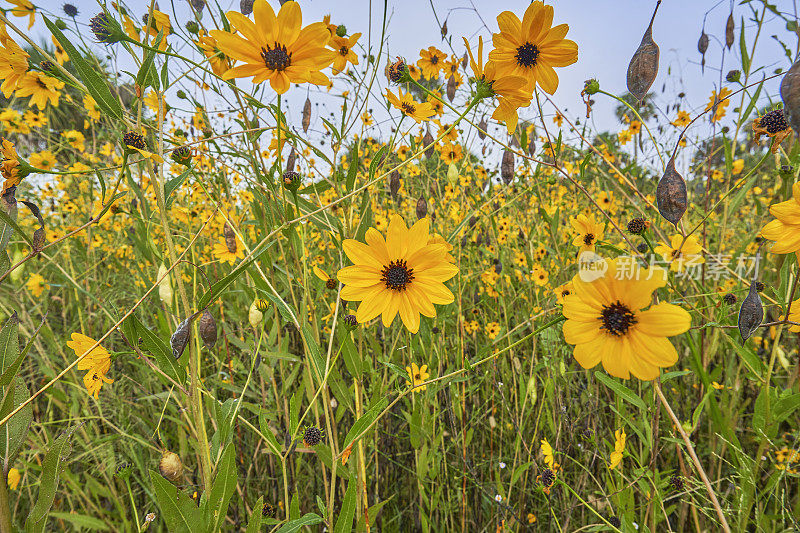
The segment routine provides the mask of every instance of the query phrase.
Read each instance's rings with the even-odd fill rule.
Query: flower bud
[[[339,37],[343,37],[347,34],[347,30],[345,26],[343,25],[339,25],[336,29],[336,35]]]
[[[583,91],[586,94],[592,95],[597,93],[600,90],[599,81],[593,78],[585,81],[585,85]]]
[[[258,304],[261,300],[256,299],[251,305],[249,309],[248,318],[249,323],[253,328],[257,328],[261,324],[263,320],[263,313],[259,308]]]

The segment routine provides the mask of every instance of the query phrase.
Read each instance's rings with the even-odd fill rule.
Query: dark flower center
[[[415,110],[415,106],[407,102],[403,102],[401,105],[401,109],[405,114],[410,116],[414,114]]]
[[[637,320],[633,312],[623,303],[618,301],[612,304],[604,306],[600,319],[602,323],[601,329],[604,329],[613,335],[618,337],[624,335],[632,325],[636,324]]]
[[[585,235],[583,240],[585,245],[591,245],[594,241],[595,237],[594,234],[589,233]]]
[[[381,279],[386,284],[386,288],[398,291],[405,290],[408,284],[414,279],[413,270],[408,268],[405,260],[398,260],[396,261],[392,261],[383,269]]]
[[[277,71],[285,71],[291,64],[291,53],[288,52],[286,46],[275,43],[274,47],[262,48],[261,56],[267,68]]]
[[[349,52],[349,48],[342,46],[339,50],[340,55],[345,56],[347,56]]]
[[[439,60],[439,57],[434,55],[434,56],[431,57],[430,62],[433,66],[434,65],[438,64]]]
[[[515,56],[517,63],[521,66],[528,68],[535,66],[537,63],[540,52],[537,46],[530,43],[531,42],[526,42],[525,44],[517,48]]]
[[[414,379],[417,381],[421,381],[421,374],[418,373],[414,375]]]
[[[789,127],[787,123],[783,109],[775,109],[765,114],[759,121],[759,125],[766,130],[768,134],[772,135],[781,132]]]

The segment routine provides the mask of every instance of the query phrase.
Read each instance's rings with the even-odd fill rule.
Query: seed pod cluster
[[[302,117],[302,127],[305,134],[308,130],[310,125],[311,111],[311,100],[307,97],[304,105]]]
[[[780,93],[784,106],[784,113],[791,127],[795,133],[800,134],[800,61],[798,59],[786,73],[783,78],[780,87]]]
[[[657,206],[661,215],[667,220],[676,226],[687,210],[688,204],[687,190],[685,181],[681,175],[675,170],[674,155],[668,163],[666,171],[658,183],[656,193]]]
[[[209,350],[213,348],[217,340],[217,326],[214,318],[208,310],[204,310],[199,322],[199,332],[201,339]]]
[[[629,64],[627,72],[627,87],[629,92],[641,102],[644,98],[652,85],[658,73],[659,53],[659,48],[652,38],[652,26],[659,6],[661,2],[659,0],[656,5],[654,12],[649,25],[640,43]]]
[[[763,306],[755,282],[751,283],[749,292],[747,296],[743,301],[738,314],[738,328],[743,342],[747,340],[754,332],[762,322],[764,315]]]
[[[508,184],[513,180],[514,172],[514,155],[512,151],[505,149],[502,157],[501,168],[501,176],[504,182]]]

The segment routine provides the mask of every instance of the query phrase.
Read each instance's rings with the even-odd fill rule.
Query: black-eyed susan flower
[[[680,272],[685,271],[686,267],[698,265],[704,263],[705,259],[702,255],[702,247],[695,236],[689,236],[685,238],[680,234],[672,235],[669,246],[663,242],[656,246],[654,250],[657,254],[661,255],[664,261],[670,263],[670,269],[675,272]]]
[[[631,374],[643,380],[651,380],[659,376],[659,369],[673,365],[678,359],[677,351],[667,337],[681,334],[689,329],[691,322],[690,314],[676,304],[660,303],[643,310],[652,303],[652,292],[666,284],[666,272],[660,268],[642,269],[636,264],[618,266],[617,261],[612,259],[607,261],[608,268],[605,275],[591,281],[585,281],[577,274],[572,281],[575,292],[564,298],[563,313],[567,319],[563,327],[565,339],[569,344],[576,345],[573,354],[579,364],[587,370],[602,362],[604,369],[613,376],[629,380]]]
[[[688,125],[691,121],[691,117],[687,111],[679,110],[676,118],[671,124],[677,127],[684,127]]]
[[[99,345],[92,348],[96,341],[82,334],[76,332],[71,334],[71,340],[67,342],[67,346],[73,349],[75,353],[80,359],[77,366],[78,370],[89,370],[84,378],[84,384],[90,394],[97,398],[104,383],[111,384],[114,380],[107,378],[106,375],[110,368],[111,363],[110,356],[106,349]]]
[[[554,459],[554,451],[552,447],[546,439],[542,439],[540,443],[541,443],[540,449],[543,456],[546,466],[554,472],[556,472],[560,466]]]
[[[405,115],[413,119],[418,123],[429,120],[434,113],[432,105],[428,102],[421,103],[416,101],[410,92],[404,92],[399,88],[397,96],[387,89],[387,98],[391,104]]]
[[[292,83],[311,83],[317,85],[329,85],[329,78],[320,71],[330,65],[336,55],[334,51],[326,48],[331,35],[326,24],[320,21],[302,28],[302,12],[298,2],[287,2],[282,5],[277,15],[266,0],[256,0],[253,5],[254,21],[235,11],[226,13],[232,25],[241,35],[221,30],[211,30],[210,35],[217,40],[218,48],[229,57],[245,63],[232,68],[223,75],[224,80],[252,76],[254,85],[269,80],[271,87],[279,94],[285,93]]]
[[[30,159],[30,164],[34,167],[38,169],[47,170],[52,170],[56,164],[56,160],[54,155],[50,150],[46,150],[41,152],[31,154]]]
[[[412,363],[410,367],[408,366],[405,368],[412,380],[412,382],[406,381],[406,385],[410,387],[413,385],[413,391],[416,392],[426,391],[427,385],[420,385],[430,378],[427,365],[417,366],[417,363]]]
[[[578,47],[575,42],[565,39],[569,26],[565,23],[551,28],[554,12],[553,7],[537,0],[531,3],[525,12],[521,21],[512,11],[505,11],[498,15],[497,20],[500,32],[493,34],[494,49],[489,53],[489,59],[496,64],[497,72],[500,76],[521,76],[527,80],[527,87],[531,92],[537,83],[548,94],[553,94],[558,86],[558,77],[553,67],[565,67],[576,62],[578,57]]]
[[[770,251],[776,254],[786,254],[800,251],[800,182],[796,182],[792,187],[793,198],[770,206],[770,213],[776,218],[763,227],[760,234],[765,238],[775,242]]]
[[[761,135],[765,135],[773,140],[770,150],[773,154],[777,151],[783,141],[791,136],[792,131],[787,121],[783,108],[770,111],[760,117],[755,118],[752,126],[754,134],[754,141],[759,143]]]
[[[37,298],[41,296],[41,295],[49,286],[42,275],[38,273],[34,273],[30,275],[30,276],[26,286],[33,296]]]
[[[705,109],[705,111],[713,110],[713,114],[711,117],[711,122],[716,122],[722,119],[726,113],[726,108],[730,105],[730,100],[728,97],[733,93],[728,87],[724,87],[718,93],[715,89],[709,98],[709,101]]]
[[[343,249],[354,265],[340,269],[336,277],[345,285],[340,295],[346,301],[361,301],[356,313],[358,323],[365,323],[381,315],[384,326],[389,327],[397,314],[412,334],[419,330],[420,314],[431,318],[436,316],[435,305],[444,305],[454,302],[454,294],[443,284],[458,273],[458,267],[448,260],[448,251],[446,245],[439,243],[429,243],[429,218],[421,218],[409,229],[400,215],[393,215],[389,223],[386,240],[376,228],[370,228],[366,233],[366,244],[349,238],[343,242]]]
[[[573,228],[578,234],[574,238],[572,242],[573,246],[579,246],[581,252],[590,251],[594,251],[596,243],[603,238],[604,232],[604,225],[600,222],[596,221],[593,214],[587,215],[582,213],[570,221]]]
[[[557,304],[564,304],[564,298],[568,296],[574,292],[574,288],[571,281],[563,284],[558,287],[553,291],[556,297]]]

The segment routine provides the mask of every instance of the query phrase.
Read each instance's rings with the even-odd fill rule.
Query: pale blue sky
[[[554,0],[555,24],[567,22],[571,26],[568,36],[579,44],[579,61],[572,66],[559,69],[560,85],[554,99],[567,113],[570,118],[584,118],[584,109],[579,94],[585,80],[591,77],[599,78],[602,89],[619,94],[624,92],[627,65],[650,19],[656,1],[648,0]],[[699,110],[704,107],[712,90],[720,84],[719,69],[725,25],[732,3],[728,0],[665,0],[660,7],[654,26],[654,38],[661,50],[660,71],[652,90],[657,92],[656,102],[661,110],[675,101],[675,95],[682,91],[686,93],[684,108]],[[388,0],[388,54],[404,56],[413,61],[417,59],[419,49],[431,45],[450,50],[441,38],[439,27],[433,15],[432,5],[440,21],[446,18],[453,48],[459,56],[464,53],[461,35],[476,43],[478,34],[491,43],[491,31],[497,31],[496,15],[504,10],[511,10],[521,16],[529,2],[522,0]],[[348,33],[363,32],[361,43],[367,44],[371,16],[372,42],[376,51],[383,11],[383,2],[354,1],[300,0],[306,24],[331,13],[333,22],[347,25]],[[768,13],[755,58],[755,64],[766,65],[765,74],[770,75],[775,68],[788,68],[791,64],[773,35],[779,35],[796,52],[797,41],[789,41],[790,35],[777,15]],[[734,13],[736,21],[736,41],[731,51],[726,53],[722,76],[729,70],[739,66],[739,36],[741,17],[745,18],[747,41],[752,46],[755,30],[749,6],[736,3]],[[597,99],[592,118],[594,129],[618,131],[619,127],[613,113],[615,103],[600,95]],[[182,26],[189,17],[188,0],[160,0],[160,7]],[[291,120],[297,126],[307,89],[291,88],[287,96]],[[704,75],[700,71],[697,43],[708,10],[705,29],[711,37]],[[79,8],[78,22],[84,24],[98,11],[97,3],[89,0],[74,0],[73,4]],[[321,95],[311,98],[327,107],[326,112],[337,111],[340,101]],[[774,1],[784,13],[797,13],[797,0]],[[779,78],[766,84],[765,96],[777,101]],[[62,2],[48,1],[41,4],[45,10],[60,15]],[[150,2],[127,3],[139,17],[145,12]],[[220,2],[222,10],[238,9],[239,1]],[[372,101],[378,121],[386,118],[380,114],[381,102]],[[535,119],[533,108],[521,112],[522,118]],[[32,34],[44,35],[43,24],[37,22]],[[278,10],[278,0],[271,0],[271,5]],[[676,112],[670,111],[668,119],[674,118]],[[666,82],[666,91],[662,96],[661,89]]]

